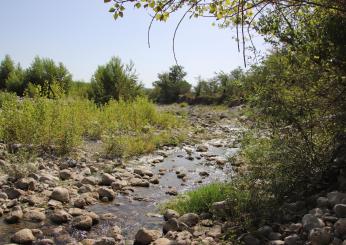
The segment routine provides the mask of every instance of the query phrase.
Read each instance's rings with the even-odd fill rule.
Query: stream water
[[[161,176],[159,184],[155,185],[151,184],[150,187],[134,187],[132,195],[125,195],[119,194],[113,202],[105,203],[100,203],[87,207],[87,210],[92,211],[100,215],[107,213],[111,214],[110,218],[101,220],[99,224],[93,227],[91,231],[87,232],[76,230],[67,225],[60,228],[52,224],[48,220],[43,224],[36,224],[27,222],[23,222],[13,225],[4,224],[2,219],[0,222],[0,244],[4,244],[9,241],[10,236],[16,231],[22,228],[36,228],[41,229],[47,238],[54,238],[56,244],[66,244],[68,239],[72,237],[76,240],[81,240],[85,238],[94,238],[109,235],[110,229],[115,225],[120,227],[123,235],[127,241],[133,240],[137,230],[143,227],[154,229],[161,229],[162,225],[163,219],[158,210],[158,205],[172,197],[166,193],[169,187],[175,187],[179,194],[205,184],[216,181],[224,181],[231,175],[232,171],[231,167],[227,162],[222,168],[218,167],[214,160],[221,157],[226,158],[233,155],[238,149],[225,147],[230,142],[225,142],[216,146],[212,142],[207,142],[208,148],[208,152],[196,152],[195,146],[186,149],[180,148],[173,148],[165,151],[166,157],[159,163],[148,165],[147,160],[148,156],[129,163],[126,168],[134,168],[144,165],[150,169],[155,174],[159,174],[160,170],[165,169],[165,174]],[[186,181],[177,178],[176,170],[186,173]],[[203,178],[199,173],[204,173]]]

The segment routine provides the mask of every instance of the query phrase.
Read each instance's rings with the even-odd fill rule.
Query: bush
[[[107,64],[103,66],[99,66],[92,78],[91,85],[91,89],[89,92],[89,98],[94,100],[97,104],[104,104],[111,100],[131,100],[141,94],[142,86],[138,81],[137,76],[135,72],[133,63],[126,65],[122,64],[121,60],[117,57],[113,57]]]
[[[181,66],[176,65],[171,67],[169,72],[163,73],[158,75],[159,80],[153,83],[154,88],[151,93],[151,98],[157,102],[166,104],[178,102],[179,98],[189,93],[192,86],[186,81],[184,79],[187,74]]]
[[[62,63],[56,64],[52,59],[36,57],[30,67],[26,70],[25,75],[25,88],[31,83],[33,85],[38,87],[39,92],[41,96],[49,98],[57,98],[61,97],[61,94],[65,94],[67,93],[72,82],[72,76],[66,68]]]

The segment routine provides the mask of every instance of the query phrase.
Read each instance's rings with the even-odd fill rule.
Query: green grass
[[[228,215],[230,216],[234,216],[238,214],[245,209],[246,206],[249,199],[248,192],[240,189],[235,185],[228,183],[212,183],[191,191],[170,200],[161,207],[162,210],[171,209],[175,210],[181,214],[193,212],[199,214],[203,212],[209,212],[211,207],[213,203],[226,200],[227,199],[230,207]]]
[[[157,110],[156,106],[143,97],[130,102],[118,101],[112,101],[101,107],[97,107],[93,102],[86,99],[80,99],[64,98],[53,100],[45,98],[24,98],[20,100],[17,97],[0,92],[0,139],[9,144],[20,143],[31,148],[44,151],[51,150],[60,154],[67,154],[83,144],[83,140],[90,139],[102,140],[106,153],[113,156],[126,157],[151,151],[164,144],[170,144],[181,141],[183,133],[179,129],[184,127],[184,121],[170,113]]]

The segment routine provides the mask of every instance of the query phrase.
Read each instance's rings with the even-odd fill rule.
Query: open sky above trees
[[[0,42],[0,60],[7,54],[24,67],[29,66],[35,56],[48,57],[59,62],[63,62],[73,75],[74,80],[82,80],[89,81],[97,66],[105,63],[113,56],[120,56],[125,63],[133,60],[140,79],[147,88],[157,79],[157,74],[166,71],[174,62],[172,50],[172,39],[175,27],[183,13],[173,17],[166,23],[154,23],[151,32],[151,48],[149,49],[147,43],[147,30],[151,17],[142,10],[129,9],[126,14],[126,18],[116,21],[107,12],[110,6],[100,1],[64,0],[46,1],[40,0],[18,3],[14,1],[0,1],[0,27],[3,33]],[[223,30],[211,25],[212,21],[207,18],[203,18],[196,20],[185,20],[178,32],[176,42],[176,51],[179,64],[185,67],[188,81],[195,85],[197,76],[208,77],[214,76],[214,72],[222,70],[229,71],[243,65],[242,54],[238,52],[236,43],[234,39],[235,32],[229,29]],[[260,38],[256,38],[257,49],[266,50]]]

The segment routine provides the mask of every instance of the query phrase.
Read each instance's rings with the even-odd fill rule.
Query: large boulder
[[[21,207],[20,206],[16,206],[14,207],[13,207],[9,214],[5,219],[6,222],[10,224],[17,223],[23,218],[23,212]]]
[[[334,225],[335,232],[338,236],[343,237],[345,234],[346,236],[346,218],[342,218],[338,220]]]
[[[25,219],[26,219],[32,222],[38,222],[38,223],[43,221],[47,218],[46,217],[45,213],[42,212],[38,210],[33,209],[35,210],[28,210],[25,214]]]
[[[334,205],[343,203],[344,198],[346,202],[346,193],[342,193],[337,191],[334,191],[327,194],[328,201],[330,205],[330,206],[334,206]]]
[[[93,224],[92,219],[90,216],[86,215],[82,215],[74,218],[72,222],[72,226],[76,228],[76,229],[83,230],[90,230]]]
[[[303,226],[304,230],[309,231],[313,229],[314,228],[323,228],[325,225],[323,221],[315,216],[311,214],[307,214],[303,216],[302,221]]]
[[[66,169],[62,170],[61,170],[59,174],[60,179],[65,180],[71,179],[73,176],[72,172],[70,171],[72,170]]]
[[[66,203],[70,201],[69,193],[68,189],[61,187],[58,187],[54,188],[52,193],[51,194],[51,199],[59,201],[63,203]]]
[[[309,241],[310,241],[312,245],[327,245],[330,243],[331,239],[332,238],[330,233],[325,229],[321,228],[315,228],[311,230],[309,234]]]
[[[17,232],[11,237],[11,241],[15,243],[22,244],[31,244],[36,239],[31,230],[29,229],[22,229]]]
[[[113,200],[115,196],[115,192],[112,190],[108,188],[104,187],[99,187],[97,191],[99,195],[100,199],[101,199],[107,198],[109,200]]]
[[[101,179],[100,185],[104,185],[109,186],[117,179],[115,177],[107,173],[103,173],[102,172]]]
[[[64,210],[60,209],[61,210],[54,210],[50,217],[51,221],[57,224],[60,224],[69,222],[72,218],[73,217]]]
[[[180,216],[180,214],[174,210],[171,209],[167,209],[164,214],[163,216],[165,221],[167,221],[173,218],[179,218]]]
[[[23,195],[24,193],[25,192],[21,190],[16,188],[11,187],[6,189],[5,190],[6,195],[7,193],[8,199],[16,199]]]
[[[185,224],[190,227],[195,226],[199,221],[199,216],[196,214],[192,213],[188,213],[183,215],[177,220],[180,222]]]
[[[32,178],[23,178],[19,179],[15,184],[16,189],[17,188],[25,191],[30,190],[35,190],[37,185],[36,180]]]
[[[335,213],[338,218],[346,218],[346,204],[336,204],[333,209]]]
[[[150,230],[143,228],[139,230],[135,236],[135,245],[148,245],[156,240],[161,236],[161,232],[157,230]]]

